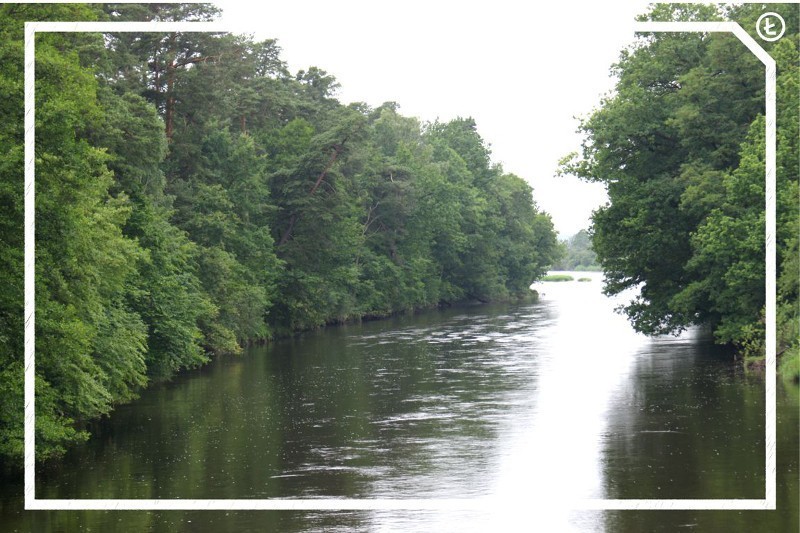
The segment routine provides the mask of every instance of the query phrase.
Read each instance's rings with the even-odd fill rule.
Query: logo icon
[[[764,41],[773,42],[781,38],[785,32],[786,26],[784,19],[779,14],[772,12],[767,12],[760,16],[756,24],[756,30],[758,34]]]

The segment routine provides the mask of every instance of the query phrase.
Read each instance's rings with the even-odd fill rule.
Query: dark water
[[[241,359],[226,358],[153,389],[93,428],[94,437],[56,466],[52,466],[37,475],[38,498],[215,498],[451,498],[494,497],[520,505],[472,512],[261,512],[21,511],[21,483],[11,480],[3,484],[0,531],[530,531],[798,531],[798,390],[778,385],[778,511],[661,511],[575,512],[541,502],[582,498],[681,499],[764,498],[764,380],[746,375],[700,333],[652,339],[634,334],[599,291],[600,282],[545,284],[538,304],[468,307],[337,328],[249,350]]]

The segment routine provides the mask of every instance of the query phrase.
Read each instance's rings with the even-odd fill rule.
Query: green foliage
[[[562,256],[552,267],[553,270],[575,271],[597,271],[602,270],[597,263],[597,259],[592,247],[591,237],[587,230],[581,230],[565,241],[558,244],[562,247]]]
[[[81,133],[93,127],[102,114],[96,99],[96,82],[90,71],[82,67],[71,36],[51,34],[42,37],[37,44],[37,216],[36,235],[37,371],[52,388],[57,411],[63,411],[68,420],[94,417],[108,412],[116,400],[132,397],[132,390],[145,382],[144,354],[145,336],[143,323],[125,305],[128,281],[135,275],[137,262],[144,256],[136,242],[123,236],[121,228],[132,211],[125,196],[112,197],[108,193],[113,177],[106,167],[107,157],[104,152],[90,145]]]
[[[541,277],[542,281],[549,282],[560,282],[573,281],[574,277],[570,275],[564,274],[551,274]],[[581,278],[582,280],[588,278]]]
[[[200,346],[204,338],[199,325],[212,320],[217,311],[203,290],[196,273],[197,267],[198,246],[190,241],[185,234],[168,222],[168,211],[145,200],[133,213],[125,228],[149,254],[141,264],[131,292],[130,305],[148,326],[148,349],[146,357],[148,373],[156,379],[165,379],[183,368],[191,368],[208,360]]]
[[[24,162],[23,139],[23,54],[22,25],[10,18],[10,6],[4,4],[0,9],[0,92],[0,142],[4,152],[0,158],[0,205],[4,206],[0,211],[0,429],[0,456],[20,458],[23,452],[23,360],[23,254],[23,176]]]
[[[87,438],[86,422],[133,398],[150,382],[205,363],[212,354],[239,353],[243,344],[366,316],[382,316],[469,299],[485,301],[530,295],[529,286],[553,263],[559,251],[550,217],[537,209],[530,185],[491,162],[490,153],[472,118],[425,125],[399,114],[397,104],[387,103],[374,110],[363,104],[341,105],[335,98],[336,78],[314,66],[290,75],[274,41],[255,42],[249,37],[191,32],[100,35],[77,33],[41,34],[36,42],[36,333],[37,459],[61,455],[72,443]],[[22,21],[42,19],[212,20],[219,12],[206,4],[112,4],[104,6],[3,5],[0,23],[0,88],[7,97],[0,104],[0,139],[7,148],[0,157],[0,198],[6,208],[0,217],[0,454],[17,462],[22,454],[22,129]]]
[[[782,376],[785,381],[793,383],[796,385],[800,382],[800,353],[795,348],[793,351],[785,354],[784,355],[781,360],[778,369],[778,373]]]
[[[617,88],[581,126],[586,136],[582,157],[564,161],[562,171],[607,184],[610,202],[593,216],[593,246],[606,273],[606,293],[615,294],[636,287],[640,295],[624,308],[636,329],[650,334],[677,332],[693,324],[710,324],[719,342],[736,344],[748,356],[763,356],[765,273],[764,155],[765,138],[763,65],[732,35],[658,33],[641,41],[634,49],[623,52],[614,70],[618,77]],[[798,235],[798,123],[800,91],[797,59],[798,19],[796,10],[777,5],[765,10],[781,12],[787,22],[787,33],[778,43],[762,43],[778,62],[778,137],[777,214],[779,355],[797,351]],[[752,29],[763,6],[742,4],[725,8],[666,4],[654,6],[644,20],[734,20]]]

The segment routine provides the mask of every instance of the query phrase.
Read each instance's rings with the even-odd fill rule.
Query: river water
[[[38,498],[495,498],[515,505],[469,512],[257,512],[21,511],[21,483],[12,479],[3,485],[0,516],[3,531],[609,531],[798,532],[798,388],[778,385],[778,511],[571,511],[552,503],[580,498],[683,499],[760,499],[764,497],[764,378],[745,375],[729,356],[697,330],[675,337],[646,338],[633,332],[624,317],[612,312],[618,302],[602,296],[600,274],[573,274],[591,280],[540,284],[538,303],[470,306],[327,329],[249,350],[241,358],[225,358],[145,392],[137,402],[118,408],[110,418],[93,425],[91,440],[37,475]]]

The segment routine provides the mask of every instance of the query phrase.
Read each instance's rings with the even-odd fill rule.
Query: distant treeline
[[[610,203],[595,212],[592,225],[593,248],[605,273],[607,294],[616,294],[636,286],[641,295],[624,308],[637,330],[652,334],[676,332],[696,323],[711,326],[719,342],[736,345],[747,357],[758,358],[764,356],[765,252],[765,66],[732,33],[672,32],[646,35],[637,45],[624,51],[613,70],[618,79],[616,89],[581,126],[586,138],[582,155],[565,164],[564,171],[607,186]],[[800,376],[798,298],[800,267],[800,223],[798,205],[800,82],[798,71],[798,11],[795,5],[734,4],[723,6],[693,4],[656,4],[643,19],[657,21],[699,21],[730,20],[738,22],[777,61],[777,180],[778,354],[783,375]],[[780,13],[787,24],[785,35],[774,43],[762,40],[756,33],[756,21],[767,11]],[[779,22],[772,16],[777,31]]]
[[[291,75],[275,41],[255,42],[249,37],[209,33],[132,34],[45,33],[36,37],[36,442],[38,460],[62,453],[69,444],[87,437],[83,422],[108,413],[115,404],[133,399],[146,384],[206,362],[211,354],[238,353],[244,344],[364,316],[381,316],[465,300],[486,301],[521,297],[556,258],[558,247],[550,217],[536,209],[529,184],[492,163],[489,150],[470,118],[426,124],[399,114],[397,105],[342,104],[333,97],[338,86],[333,76],[315,67]],[[23,20],[211,20],[219,14],[209,5],[113,5],[0,5],[1,154],[0,161],[0,359],[0,455],[15,461],[22,457],[23,303]]]
[[[558,242],[561,249],[561,259],[552,266],[552,270],[567,271],[598,271],[602,270],[601,266],[598,264],[596,255],[592,248],[591,238],[587,230],[580,230],[579,232],[563,241]]]

